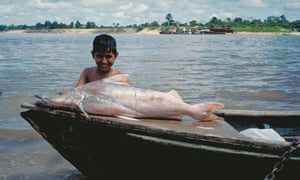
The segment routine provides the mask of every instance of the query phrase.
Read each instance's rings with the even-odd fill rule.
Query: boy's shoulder
[[[97,71],[97,67],[87,67],[82,71],[85,73],[91,73]]]

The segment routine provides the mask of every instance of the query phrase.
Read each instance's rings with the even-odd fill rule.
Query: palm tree
[[[166,19],[168,23],[168,26],[174,21],[171,13],[169,13],[166,15]]]

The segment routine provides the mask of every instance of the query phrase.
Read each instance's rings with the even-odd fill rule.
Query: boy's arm
[[[75,87],[76,87],[86,84],[87,79],[86,70],[87,69],[83,70],[81,74],[80,73],[80,77]]]

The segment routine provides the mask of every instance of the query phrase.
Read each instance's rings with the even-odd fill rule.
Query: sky
[[[188,23],[193,20],[203,23],[208,22],[213,16],[223,20],[227,18],[233,19],[237,17],[248,20],[259,19],[263,20],[270,16],[279,16],[284,15],[290,21],[300,20],[300,0],[62,0],[0,0],[0,24],[3,25],[33,25],[47,21],[69,24],[78,20],[83,24],[87,22],[95,22],[98,26],[103,25],[108,26],[119,23],[122,26],[137,24],[150,23],[154,21],[161,23],[166,22],[166,15],[170,13],[175,21],[182,23]]]

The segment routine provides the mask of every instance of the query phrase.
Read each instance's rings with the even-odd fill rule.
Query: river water
[[[116,61],[114,67],[130,75],[130,80],[134,86],[162,91],[177,90],[184,100],[191,104],[206,101],[218,101],[224,103],[227,109],[266,110],[294,111],[300,109],[300,36],[280,35],[159,35],[115,34],[118,45],[119,55]],[[34,95],[60,91],[64,87],[74,87],[82,68],[95,65],[90,53],[92,46],[92,41],[96,34],[52,34],[0,33],[0,164],[0,179],[85,179],[83,175],[67,162],[20,117],[20,112],[25,110],[20,108],[21,103],[35,101]]]

